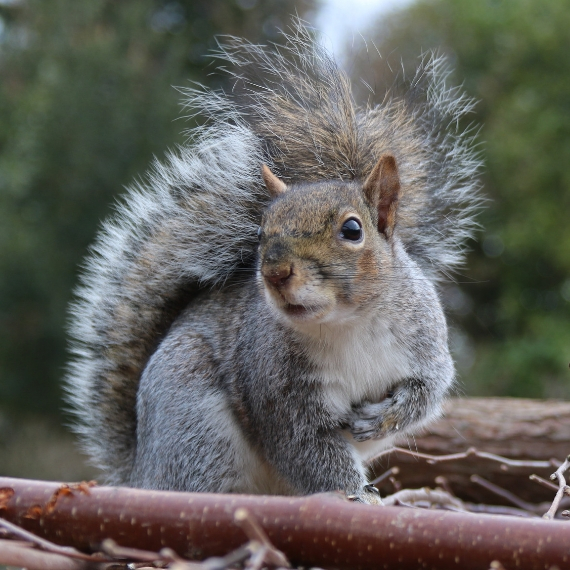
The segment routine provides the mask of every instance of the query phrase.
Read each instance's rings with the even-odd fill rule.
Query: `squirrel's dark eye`
[[[361,239],[362,235],[362,227],[359,221],[354,218],[350,218],[343,224],[340,233],[342,238],[353,241],[357,241]]]
[[[262,235],[262,230],[261,225],[259,228],[258,226],[257,235],[258,239],[260,242]]]

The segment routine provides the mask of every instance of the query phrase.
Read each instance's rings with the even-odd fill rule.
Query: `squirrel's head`
[[[269,304],[290,323],[300,325],[340,322],[363,313],[383,288],[392,285],[393,253],[400,183],[395,158],[391,155],[383,155],[364,182],[322,181],[287,185],[270,171],[266,165],[262,167],[263,180],[273,199],[264,213],[259,231],[259,249],[258,278]]]

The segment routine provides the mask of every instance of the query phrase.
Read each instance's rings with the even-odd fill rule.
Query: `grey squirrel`
[[[454,381],[454,366],[449,353],[446,322],[436,288],[439,280],[462,262],[464,242],[475,229],[474,215],[480,204],[478,175],[480,164],[472,133],[457,126],[474,104],[458,88],[448,87],[446,61],[436,56],[424,57],[405,95],[388,92],[380,106],[361,108],[354,103],[348,78],[300,22],[283,44],[273,49],[230,37],[216,55],[233,65],[236,87],[229,95],[201,88],[188,90],[189,106],[210,120],[190,133],[193,140],[153,166],[146,180],[133,185],[114,217],[106,221],[92,249],[72,310],[73,359],[66,378],[67,393],[78,419],[77,429],[90,456],[105,471],[108,483],[156,489],[214,492],[301,494],[340,490],[365,502],[378,502],[368,485],[363,460],[436,417]]]

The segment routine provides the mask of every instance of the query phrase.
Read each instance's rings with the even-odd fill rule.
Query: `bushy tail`
[[[162,164],[156,161],[145,182],[134,185],[118,207],[116,215],[105,222],[85,263],[85,270],[72,307],[73,358],[67,377],[67,394],[79,420],[77,430],[82,437],[86,450],[109,475],[108,483],[116,484],[128,482],[133,458],[136,426],[136,394],[141,371],[160,339],[181,309],[200,288],[223,284],[239,267],[251,265],[257,241],[256,233],[265,196],[259,178],[259,165],[264,160],[258,139],[246,128],[229,124],[221,136],[214,130],[204,132],[194,147],[181,148]]]
[[[136,396],[140,375],[150,355],[182,307],[203,287],[223,286],[241,268],[252,268],[255,264],[257,227],[267,198],[259,175],[263,161],[288,180],[351,179],[365,178],[383,152],[395,154],[403,184],[397,226],[409,252],[433,279],[454,269],[462,260],[463,245],[475,227],[474,212],[479,206],[477,174],[481,164],[471,134],[459,131],[458,123],[473,105],[458,89],[446,86],[447,69],[442,58],[425,57],[404,97],[387,93],[381,106],[363,109],[354,104],[348,79],[325,49],[316,43],[299,21],[283,45],[270,49],[231,37],[216,55],[231,64],[236,85],[229,95],[204,89],[187,90],[189,109],[210,119],[191,133],[191,142],[169,155],[164,163],[155,162],[144,182],[132,186],[113,217],[104,224],[85,264],[85,271],[72,308],[73,359],[67,377],[67,393],[79,420],[77,429],[94,461],[109,474],[108,483],[128,483],[136,442]]]

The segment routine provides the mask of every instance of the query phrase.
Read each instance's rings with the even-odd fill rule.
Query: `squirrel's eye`
[[[343,224],[340,233],[342,238],[353,241],[357,241],[361,239],[362,235],[362,227],[359,221],[354,218],[350,218]]]
[[[262,235],[262,230],[261,225],[259,228],[258,226],[257,235],[258,239],[260,242]]]

